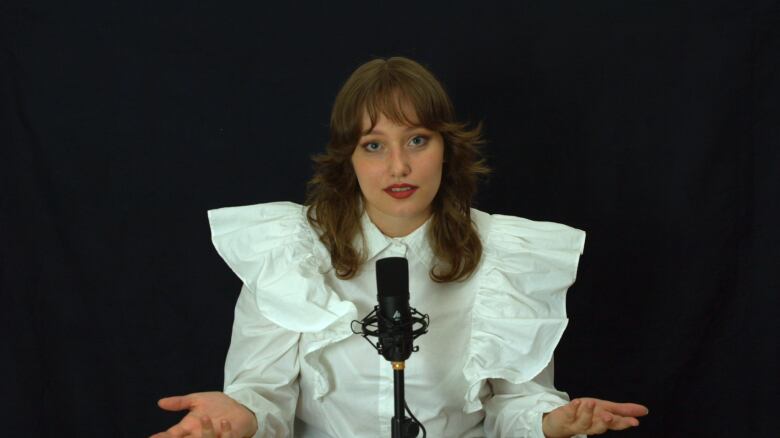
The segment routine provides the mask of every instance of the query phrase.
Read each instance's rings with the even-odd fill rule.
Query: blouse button
[[[397,255],[405,256],[407,247],[401,242],[397,241],[393,241],[391,245],[391,249],[394,254],[399,254]]]

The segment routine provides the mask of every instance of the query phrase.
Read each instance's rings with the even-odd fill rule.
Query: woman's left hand
[[[645,406],[633,403],[618,403],[592,398],[579,398],[548,413],[543,415],[543,431],[546,438],[568,438],[574,435],[581,434],[591,435],[604,433],[608,430],[621,430],[640,425],[637,417],[647,415],[649,411]]]

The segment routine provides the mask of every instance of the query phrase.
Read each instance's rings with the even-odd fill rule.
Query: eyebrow
[[[371,131],[365,132],[362,134],[363,136],[372,135],[385,135],[384,131],[373,129]],[[404,132],[408,132],[413,131],[419,129],[427,130],[428,129],[423,126],[412,126],[404,129]]]

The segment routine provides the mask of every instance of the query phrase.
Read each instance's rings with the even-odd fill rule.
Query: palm
[[[579,398],[544,415],[543,424],[544,435],[550,438],[567,437],[578,434],[600,434],[610,430],[622,430],[639,424],[637,417],[646,415],[648,411],[646,407],[633,403],[618,403],[592,398]]]
[[[158,403],[161,408],[172,411],[189,410],[187,414],[175,425],[164,432],[154,435],[153,438],[189,436],[223,436],[238,437],[251,436],[256,429],[254,416],[243,406],[221,392],[204,392],[161,399]],[[219,426],[214,428],[213,423]]]

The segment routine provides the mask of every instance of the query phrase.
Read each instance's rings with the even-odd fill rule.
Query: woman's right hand
[[[180,396],[166,397],[158,401],[158,405],[163,409],[170,411],[190,410],[179,423],[173,426],[166,431],[155,434],[150,438],[177,438],[181,437],[204,438],[242,438],[254,435],[258,427],[255,415],[245,407],[222,392],[201,392]]]

